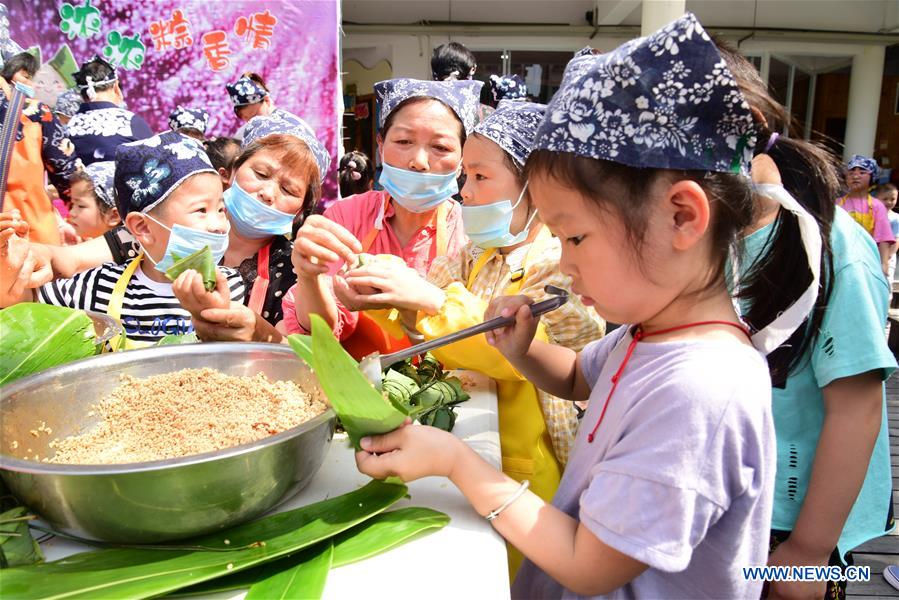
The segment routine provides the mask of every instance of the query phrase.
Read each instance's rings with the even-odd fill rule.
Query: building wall
[[[879,113],[877,135],[875,143],[875,157],[880,158],[880,165],[899,171],[899,114],[896,114],[899,102],[897,98],[899,83],[899,76],[885,76],[883,80]]]
[[[813,135],[833,148],[839,156],[842,152],[842,144],[847,113],[850,74],[845,73],[828,73],[818,75],[813,120]],[[897,86],[899,86],[899,76],[884,76],[882,85],[877,130],[874,147],[874,157],[883,167],[895,169],[899,168],[899,115],[895,114],[897,106]]]

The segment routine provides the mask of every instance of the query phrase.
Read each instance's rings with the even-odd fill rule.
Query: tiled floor
[[[878,538],[860,546],[854,553],[856,565],[869,565],[871,569],[871,581],[862,583],[850,583],[846,595],[854,600],[882,600],[886,598],[899,598],[899,591],[889,585],[881,575],[886,565],[899,563],[899,535],[893,534]],[[887,383],[887,397],[888,425],[890,436],[894,498],[894,514],[899,516],[899,374],[895,374]]]

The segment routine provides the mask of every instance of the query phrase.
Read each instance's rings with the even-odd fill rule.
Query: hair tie
[[[769,152],[776,142],[780,135],[778,132],[773,132],[769,138],[764,151],[765,154]]]
[[[346,163],[346,167],[352,169],[356,169],[357,167],[357,165],[355,161],[353,160],[351,160]]]
[[[91,100],[95,99],[96,95],[96,91],[95,89],[93,80],[91,76],[86,76],[86,92],[89,99]]]
[[[362,177],[361,173],[360,173],[356,171],[352,171],[350,175],[351,179],[355,181],[359,181]]]

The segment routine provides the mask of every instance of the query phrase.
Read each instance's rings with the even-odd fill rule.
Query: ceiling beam
[[[404,24],[363,24],[343,22],[342,27],[345,34],[378,34],[466,36],[534,36],[589,37],[598,31],[604,35],[631,38],[640,36],[640,26],[602,26],[598,27],[550,24],[545,25],[535,24],[450,23]],[[765,39],[800,42],[834,42],[850,44],[890,45],[899,43],[899,33],[877,33],[789,29],[721,27],[707,26],[706,30],[732,37],[742,38],[751,34],[754,40]]]
[[[621,24],[635,9],[641,5],[641,0],[620,0],[609,2],[604,2],[601,0],[596,0],[594,11],[594,24],[598,26],[616,26]],[[607,7],[604,11],[602,7]]]

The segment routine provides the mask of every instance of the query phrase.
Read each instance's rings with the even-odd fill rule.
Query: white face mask
[[[808,258],[812,279],[809,285],[799,298],[775,318],[771,323],[752,335],[752,344],[766,356],[782,345],[798,329],[811,313],[817,299],[820,280],[820,268],[822,249],[820,229],[815,218],[800,205],[780,184],[753,184],[755,193],[778,202],[782,207],[795,215],[799,226],[803,247]],[[732,259],[735,297],[739,289],[739,270],[737,261]]]

